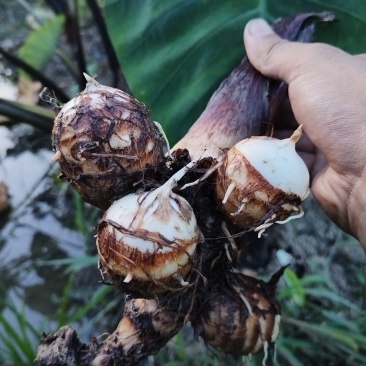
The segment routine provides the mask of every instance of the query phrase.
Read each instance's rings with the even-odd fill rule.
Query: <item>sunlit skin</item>
[[[353,56],[337,48],[320,43],[306,44],[285,41],[275,34],[267,23],[260,19],[249,21],[244,32],[244,42],[247,54],[252,64],[264,75],[285,81],[289,87],[289,100],[293,116],[299,124],[303,124],[306,135],[298,144],[298,148],[307,164],[311,174],[312,182],[311,186],[313,195],[324,210],[339,226],[356,237],[366,249],[366,196],[365,192],[366,180],[366,55]],[[278,137],[289,136],[287,129],[294,129],[291,118],[287,118],[283,126],[279,126],[275,132]]]

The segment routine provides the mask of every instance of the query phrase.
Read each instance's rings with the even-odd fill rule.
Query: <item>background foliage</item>
[[[182,136],[203,110],[208,99],[219,84],[238,63],[244,55],[242,35],[245,24],[252,18],[261,17],[270,21],[299,12],[313,12],[334,11],[339,21],[329,25],[318,34],[318,40],[333,44],[351,53],[366,52],[366,44],[360,41],[360,35],[366,31],[366,2],[359,0],[347,1],[293,0],[173,0],[169,1],[137,0],[133,1],[105,0],[105,12],[108,29],[130,86],[135,96],[149,107],[155,119],[162,123],[173,143]]]
[[[102,4],[108,31],[125,75],[134,96],[146,104],[155,119],[163,124],[171,143],[176,142],[187,130],[203,110],[210,96],[220,83],[240,61],[244,54],[242,34],[246,22],[255,17],[262,17],[270,21],[298,12],[334,11],[338,20],[319,30],[317,40],[330,43],[352,53],[366,52],[366,44],[363,40],[366,29],[366,2],[362,0],[343,1],[336,0],[140,0],[104,0]],[[287,270],[279,294],[283,307],[285,326],[278,343],[278,353],[281,364],[298,365],[306,364],[359,365],[366,364],[366,314],[361,303],[356,304],[335,291],[324,273],[318,271],[318,267],[314,267],[306,274],[301,276],[292,269]],[[31,32],[17,54],[20,59],[25,61],[42,75],[56,81],[70,99],[82,86],[80,68],[72,53],[66,54],[64,49],[60,49],[60,38],[68,30],[61,27],[65,24],[63,15],[55,15]],[[13,324],[0,314],[1,361],[5,364],[28,365],[34,358],[34,345],[38,343],[39,330],[27,322],[22,309],[16,309],[12,303],[6,303],[7,307],[17,320],[16,328],[22,332],[12,330]],[[191,350],[184,333],[177,336],[155,358],[155,365],[196,365],[243,364],[243,359],[227,360],[211,351],[192,358]],[[53,113],[46,107],[27,106],[0,99],[0,114],[41,127],[49,131],[52,125]],[[58,325],[79,320],[95,305],[103,300],[104,288],[95,294],[84,308],[75,310],[69,285],[67,283],[58,313]],[[74,77],[65,82],[63,77],[49,72],[45,66],[54,60],[55,55],[61,58]],[[79,200],[76,205],[74,222],[86,236],[95,222],[89,223],[83,211],[83,203]],[[86,51],[85,70],[103,80],[105,71]],[[69,4],[78,5],[82,18],[89,18],[86,1],[76,0]],[[366,276],[362,271],[354,275],[358,288],[365,288]],[[348,247],[345,242],[341,244],[352,252],[354,243]],[[73,266],[80,264],[81,258],[72,261]],[[261,356],[250,364],[261,364]],[[95,261],[95,256],[89,256],[85,262]],[[84,48],[88,50],[88,39],[84,38]],[[365,296],[361,291],[357,297]],[[66,259],[63,264],[71,262]]]

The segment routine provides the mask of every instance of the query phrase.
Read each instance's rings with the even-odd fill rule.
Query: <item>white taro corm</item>
[[[152,191],[139,194],[130,194],[114,202],[110,208],[106,211],[98,228],[97,243],[102,269],[110,275],[112,279],[123,280],[124,282],[137,281],[142,289],[146,291],[165,291],[167,287],[186,284],[183,279],[190,269],[193,263],[196,248],[201,236],[193,210],[187,200],[171,191],[176,183],[176,176],[173,177],[160,187]]]
[[[264,136],[252,137],[241,141],[228,151],[223,160],[223,165],[218,169],[216,189],[217,197],[221,201],[224,212],[238,225],[244,228],[259,231],[259,237],[265,229],[274,223],[283,223],[303,215],[302,209],[300,205],[309,193],[309,172],[304,162],[295,150],[295,145],[302,133],[301,125],[290,138],[281,140]]]

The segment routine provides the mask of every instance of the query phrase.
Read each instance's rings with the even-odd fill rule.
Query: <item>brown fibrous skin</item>
[[[244,229],[254,229],[264,223],[273,222],[287,218],[291,213],[300,209],[301,203],[300,197],[295,194],[286,192],[271,185],[249,162],[242,154],[233,147],[224,154],[223,163],[218,169],[215,175],[216,192],[218,205],[226,215],[227,219],[233,222]],[[225,203],[222,202],[231,183],[235,183],[236,186]],[[243,184],[243,177],[245,177],[245,184]],[[242,205],[242,210],[239,209]]]
[[[130,194],[113,203],[103,216],[97,230],[97,246],[102,270],[109,276],[113,283],[122,289],[131,288],[130,292],[139,293],[145,296],[150,297],[158,293],[177,290],[189,284],[183,280],[195,262],[195,251],[198,243],[202,241],[202,235],[199,229],[193,209],[187,201],[179,194],[172,192],[172,189],[176,184],[174,179],[157,189],[147,192]]]
[[[103,220],[98,227],[98,237],[97,246],[100,260],[101,270],[108,276],[112,283],[124,292],[141,295],[147,298],[169,291],[175,291],[184,290],[180,282],[187,274],[195,261],[195,256],[188,253],[185,249],[197,244],[200,240],[199,232],[191,241],[179,242],[180,241],[170,242],[158,233],[140,229],[133,232],[134,237],[138,237],[147,240],[154,240],[157,246],[169,246],[174,250],[164,253],[157,251],[150,253],[144,253],[123,243],[123,240],[117,240],[114,230],[128,234],[129,231],[115,223]],[[159,268],[163,268],[166,262],[186,263],[180,266],[177,273],[158,279],[155,278]],[[139,273],[139,276],[134,276],[128,283],[124,282],[129,272]]]
[[[56,153],[54,158],[60,165],[63,175],[80,194],[85,201],[106,210],[113,201],[137,188],[132,184],[144,180],[144,188],[149,186],[149,178],[153,178],[157,174],[158,166],[164,163],[164,150],[165,142],[151,118],[145,106],[128,94],[117,89],[105,87],[94,81],[88,83],[86,89],[64,106],[56,117],[52,133],[53,139],[53,146]]]
[[[199,300],[195,314],[191,321],[195,330],[195,334],[202,337],[206,344],[217,348],[226,353],[234,355],[246,355],[255,353],[263,349],[264,342],[268,342],[269,347],[273,344],[278,336],[280,308],[279,304],[275,296],[276,284],[284,269],[282,268],[267,282],[237,273],[227,272],[225,276],[211,280]],[[247,304],[243,301],[243,297],[247,300]]]

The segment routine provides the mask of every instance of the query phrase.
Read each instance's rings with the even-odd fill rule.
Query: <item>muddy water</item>
[[[80,224],[77,224],[75,204],[75,195],[68,185],[58,179],[58,166],[51,160],[53,153],[50,147],[50,135],[33,129],[25,124],[9,127],[0,124],[0,181],[4,182],[8,188],[10,208],[4,213],[0,213],[0,311],[16,330],[18,326],[15,315],[3,302],[8,301],[20,312],[24,310],[26,319],[40,332],[44,331],[48,332],[57,330],[57,316],[66,285],[70,276],[65,265],[50,265],[50,261],[69,258],[85,257],[87,250],[91,256],[95,250],[94,229],[98,215],[94,215],[94,222],[84,223],[87,236],[80,232]],[[74,284],[70,307],[82,306],[89,301],[94,291],[101,287],[99,273],[95,264],[83,270],[81,276],[73,276],[74,280],[84,283]],[[85,316],[83,323],[73,324],[78,330],[83,329],[79,334],[83,340],[104,330],[97,330]],[[83,204],[85,215],[91,212],[87,205]],[[38,339],[34,339],[35,348],[38,344]]]
[[[10,208],[6,213],[0,214],[0,301],[8,300],[20,311],[24,308],[27,320],[37,329],[48,331],[55,330],[57,313],[69,274],[65,272],[65,266],[48,265],[51,260],[85,256],[86,242],[91,238],[79,232],[76,223],[72,191],[58,179],[58,167],[50,160],[53,154],[50,148],[50,136],[34,130],[25,124],[11,127],[0,125],[0,180],[7,184],[10,203]],[[6,307],[3,313],[8,321],[16,328],[17,324],[14,314]],[[94,278],[95,287],[98,287],[98,279]],[[0,302],[0,311],[4,305]]]
[[[29,334],[29,339],[35,351],[39,344],[42,331],[47,333],[57,331],[60,325],[68,324],[74,327],[81,341],[88,342],[91,336],[113,331],[122,314],[123,294],[113,291],[100,283],[101,277],[96,264],[95,227],[102,212],[83,202],[67,183],[59,179],[59,165],[52,161],[51,136],[26,124],[8,125],[0,121],[0,181],[7,186],[9,201],[8,211],[0,213],[0,312],[15,331],[21,330],[16,315],[12,309],[23,315],[36,331],[38,335]],[[15,100],[17,96],[17,88],[0,77],[0,98]],[[67,321],[76,313],[90,304],[92,297],[103,291],[102,299],[86,313],[77,317],[77,320]],[[87,258],[90,265],[79,265],[70,269],[68,265],[53,262],[60,260],[78,260]],[[66,314],[60,323],[59,311],[67,298]],[[0,335],[5,335],[9,332],[0,323]],[[0,349],[5,348],[0,336]],[[70,289],[66,297],[66,289]]]

